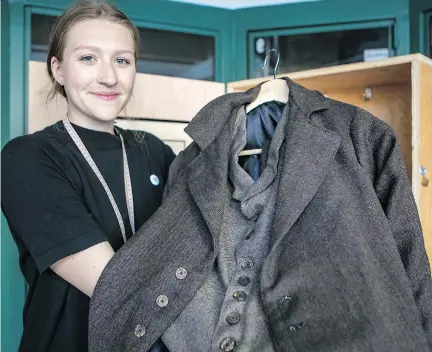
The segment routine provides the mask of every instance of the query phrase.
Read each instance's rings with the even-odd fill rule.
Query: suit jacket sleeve
[[[162,202],[166,202],[165,201],[176,180],[178,176],[179,170],[182,163],[183,156],[183,152],[180,152],[178,155],[171,164],[169,169],[168,178],[165,186],[163,195]]]
[[[367,170],[373,183],[375,191],[389,222],[405,270],[420,314],[422,325],[432,351],[432,284],[430,267],[424,243],[422,230],[417,208],[398,140],[392,128],[384,122],[363,111],[353,119],[351,127],[351,134],[358,159],[361,165]]]
[[[189,162],[193,161],[194,158],[199,155],[200,152],[198,147],[195,143],[191,143],[185,150],[180,152],[170,165],[168,177],[164,190],[162,202],[165,202],[169,195],[171,190],[174,186],[179,176],[187,171],[187,166]]]

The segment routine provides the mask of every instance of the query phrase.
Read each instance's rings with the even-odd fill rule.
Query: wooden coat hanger
[[[255,100],[246,106],[246,114],[253,110],[255,108],[264,103],[272,101],[276,101],[285,104],[288,102],[289,90],[287,83],[281,79],[276,79],[276,73],[278,66],[280,57],[280,53],[278,49],[273,48],[267,53],[262,69],[264,69],[267,62],[267,60],[272,52],[277,52],[278,55],[276,64],[274,69],[273,76],[273,80],[268,81],[262,84],[258,95]],[[254,149],[252,150],[244,150],[237,155],[241,156],[261,154],[262,149]]]

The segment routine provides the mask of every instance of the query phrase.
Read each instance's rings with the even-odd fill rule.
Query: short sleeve
[[[67,177],[67,171],[60,167],[58,161],[54,159],[40,147],[32,145],[24,138],[13,140],[2,149],[1,160],[1,166],[2,210],[14,235],[23,243],[36,263],[38,270],[42,272],[61,259],[107,240],[105,235],[97,222],[87,208],[83,199]]]

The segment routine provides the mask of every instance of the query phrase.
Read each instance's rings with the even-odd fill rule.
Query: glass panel
[[[215,77],[214,53],[215,41],[214,37],[171,31],[150,29],[146,28],[139,28],[141,39],[140,57],[137,66],[137,72],[196,79],[214,81]],[[45,61],[48,49],[50,31],[55,21],[55,17],[46,15],[32,14],[31,21],[31,60],[40,61]]]
[[[36,14],[32,14],[31,19],[31,61],[46,61],[46,58],[48,50],[50,33],[55,21],[56,17],[52,16]]]
[[[391,56],[393,52],[389,52],[389,39],[390,32],[388,28],[382,28],[349,30],[315,33],[260,37],[255,39],[254,58],[252,73],[252,78],[272,75],[277,55],[272,55],[269,61],[270,65],[266,65],[264,70],[260,67],[263,65],[266,53],[272,48],[276,48],[280,50],[280,61],[277,73],[284,73],[357,62],[376,59]],[[383,49],[378,51],[368,51],[371,49]]]
[[[147,73],[211,81],[215,81],[214,58],[214,37],[178,32],[143,28],[139,28],[141,39],[141,48],[140,59],[138,63],[138,71]]]

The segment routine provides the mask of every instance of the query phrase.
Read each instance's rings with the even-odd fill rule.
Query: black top
[[[19,351],[45,352],[49,351],[82,352],[87,350],[89,298],[84,294],[54,273],[50,268],[56,261],[101,242],[108,240],[116,252],[123,243],[120,227],[111,204],[100,182],[78,149],[60,121],[42,131],[12,139],[2,150],[1,159],[2,195],[1,206],[19,251],[21,270],[29,286],[28,294],[24,310],[24,330]],[[170,147],[149,133],[128,131],[119,129],[124,138],[128,158],[133,194],[136,229],[140,228],[160,205],[169,167],[175,156]],[[121,142],[118,136],[73,125],[104,177],[115,199],[123,218],[127,237],[131,237],[125,194]],[[160,183],[155,182],[150,180],[150,175],[156,175]]]

